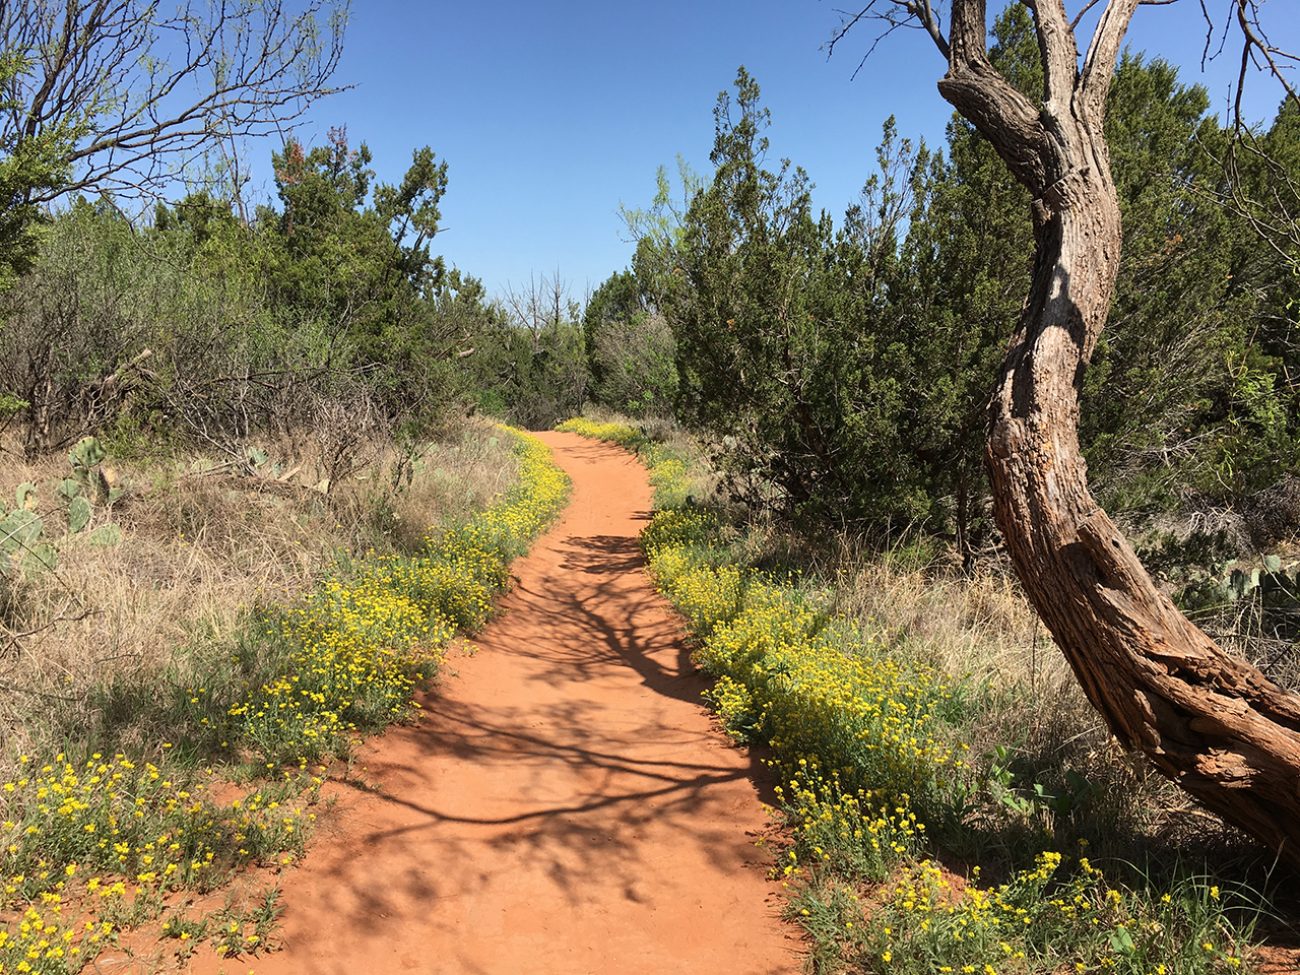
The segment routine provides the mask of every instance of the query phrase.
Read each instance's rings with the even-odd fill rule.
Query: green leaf
[[[66,500],[70,500],[77,497],[81,494],[82,488],[81,482],[72,478],[68,478],[60,481],[56,489],[57,493]]]
[[[89,523],[92,513],[92,507],[89,501],[83,497],[76,497],[71,500],[68,507],[68,533],[75,534],[81,532]]]
[[[1121,955],[1131,955],[1135,949],[1135,944],[1129,930],[1125,927],[1120,926],[1111,933],[1109,941],[1112,950]]]
[[[27,509],[29,500],[34,503],[34,493],[36,490],[36,485],[31,482],[24,482],[17,487],[15,494],[16,508],[21,509]]]
[[[87,536],[87,541],[93,544],[103,546],[112,546],[121,542],[123,535],[121,528],[117,525],[111,523],[102,525],[90,532]]]

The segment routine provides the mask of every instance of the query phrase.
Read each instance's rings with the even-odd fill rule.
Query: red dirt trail
[[[573,500],[561,519],[513,569],[518,581],[500,605],[501,613],[476,639],[477,653],[451,655],[418,723],[393,729],[359,749],[351,780],[326,785],[339,803],[326,817],[304,863],[281,877],[285,913],[275,936],[283,950],[262,957],[220,960],[205,952],[193,959],[191,971],[299,975],[417,972],[444,975],[729,973],[733,975],[782,975],[800,970],[798,942],[777,918],[778,895],[766,875],[768,856],[753,844],[767,824],[759,803],[764,774],[713,726],[698,697],[705,684],[688,659],[679,624],[646,576],[637,542],[652,500],[645,471],[626,452],[568,434],[541,434],[573,481]]]

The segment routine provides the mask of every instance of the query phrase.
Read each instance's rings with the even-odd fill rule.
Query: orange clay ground
[[[360,748],[350,771],[324,787],[337,804],[324,815],[305,862],[280,876],[284,913],[273,939],[280,950],[255,957],[219,958],[205,945],[183,969],[199,975],[255,972],[259,975],[353,975],[410,972],[444,975],[728,973],[732,975],[795,973],[801,968],[799,937],[779,920],[778,885],[767,879],[769,856],[757,842],[769,829],[762,805],[769,785],[761,768],[714,726],[699,697],[706,681],[693,670],[677,619],[646,576],[637,538],[649,515],[651,495],[644,469],[620,449],[559,432],[542,435],[573,480],[572,502],[562,518],[513,569],[517,578],[496,619],[475,640],[477,650],[451,652],[418,722],[393,729]],[[157,970],[160,957],[144,952],[133,958],[104,955],[91,970],[125,973]]]

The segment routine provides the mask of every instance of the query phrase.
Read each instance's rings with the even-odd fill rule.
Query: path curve
[[[415,972],[443,975],[658,975],[665,972],[782,975],[800,970],[798,943],[778,919],[779,895],[766,874],[769,858],[754,842],[766,829],[760,803],[764,772],[714,727],[698,698],[705,684],[688,659],[679,624],[644,572],[637,538],[651,507],[645,470],[624,451],[568,434],[541,434],[573,481],[572,502],[559,521],[513,569],[517,582],[470,656],[451,655],[418,723],[392,729],[359,750],[352,782],[327,785],[338,800],[302,865],[282,877],[285,912],[279,935],[284,950],[225,969],[304,975]]]

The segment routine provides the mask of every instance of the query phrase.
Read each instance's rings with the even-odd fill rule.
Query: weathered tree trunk
[[[1116,50],[1137,0],[1115,0],[1108,7],[1082,67],[1059,0],[1038,0],[1037,17],[1046,78],[1044,103],[1037,106],[1009,87],[985,58],[983,0],[959,0],[954,4],[948,74],[939,87],[946,98],[987,136],[1033,197],[1036,256],[1031,292],[1006,357],[992,404],[986,458],[991,480],[995,515],[1027,594],[1072,666],[1088,698],[1122,742],[1145,753],[1158,769],[1209,808],[1300,865],[1300,697],[1279,687],[1245,662],[1227,655],[1158,590],[1126,540],[1090,494],[1077,434],[1081,378],[1109,313],[1119,266],[1121,238],[1120,212],[1103,131],[1105,98]]]

